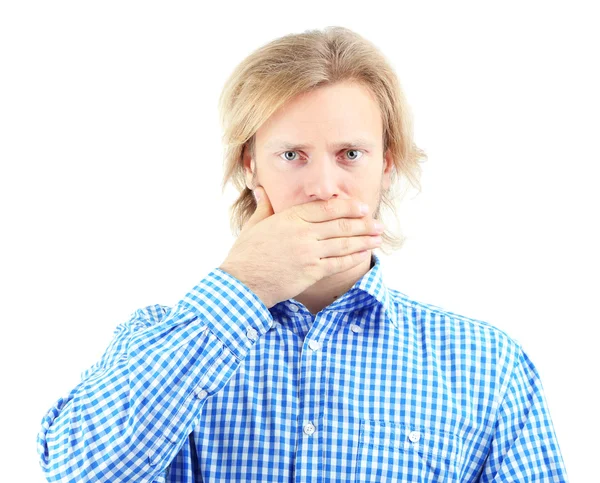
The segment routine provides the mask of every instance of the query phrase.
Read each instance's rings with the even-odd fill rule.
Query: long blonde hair
[[[426,160],[426,154],[415,145],[413,138],[412,116],[395,72],[379,49],[364,37],[344,27],[332,26],[320,30],[316,29],[297,34],[289,34],[274,40],[255,50],[236,67],[226,82],[219,98],[219,108],[225,146],[223,188],[231,181],[240,194],[230,209],[232,232],[237,236],[245,223],[255,210],[256,204],[252,191],[246,186],[242,162],[244,146],[255,160],[255,133],[275,111],[293,97],[319,87],[345,81],[357,81],[371,90],[378,102],[383,120],[383,153],[390,149],[394,165],[389,189],[381,193],[381,203],[388,208],[398,222],[395,202],[399,199],[396,189],[403,177],[420,192],[421,161]],[[387,224],[381,247],[384,253],[400,248],[406,239],[401,233],[392,233]]]

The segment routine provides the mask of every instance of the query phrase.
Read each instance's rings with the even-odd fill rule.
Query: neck
[[[303,304],[312,314],[316,314],[342,296],[359,280],[371,269],[372,255],[369,251],[369,257],[358,265],[350,269],[322,279],[294,298],[297,301]]]

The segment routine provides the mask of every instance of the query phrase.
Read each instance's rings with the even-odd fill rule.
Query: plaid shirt
[[[292,298],[268,309],[248,287],[224,271],[215,268],[173,307],[156,305],[137,310],[128,321],[117,327],[114,337],[100,361],[83,373],[81,382],[45,414],[37,441],[41,465],[49,481],[90,482],[380,482],[387,481],[428,482],[561,482],[568,481],[538,373],[518,343],[492,325],[413,300],[383,283],[380,259],[373,254],[373,267],[346,293],[315,316]]]

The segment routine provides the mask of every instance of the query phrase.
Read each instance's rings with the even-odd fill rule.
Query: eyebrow
[[[265,149],[271,149],[300,150],[314,148],[314,146],[306,143],[292,143],[287,141],[277,140],[273,140],[265,145]],[[352,141],[345,141],[328,144],[328,147],[336,149],[353,149],[363,147],[370,149],[374,149],[374,144],[368,140],[359,138]]]

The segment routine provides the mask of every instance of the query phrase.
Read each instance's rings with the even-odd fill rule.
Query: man
[[[40,462],[49,481],[219,482],[252,481],[418,481],[433,482],[566,481],[566,474],[537,372],[517,342],[493,326],[413,300],[383,283],[381,261],[371,250],[395,242],[378,220],[380,208],[398,175],[414,180],[422,153],[413,143],[407,107],[394,74],[373,45],[347,29],[333,28],[287,36],[258,49],[235,70],[220,98],[228,147],[225,181],[232,180],[242,191],[233,209],[233,223],[242,230],[224,262],[208,274],[174,307],[148,306],[119,326],[101,361],[84,373],[80,384],[45,415],[39,438]]]

